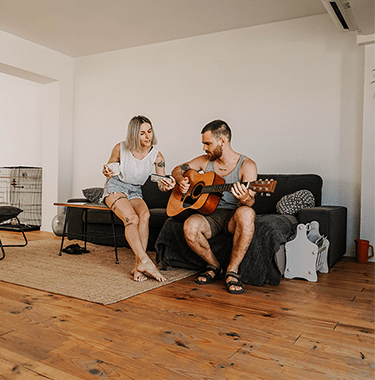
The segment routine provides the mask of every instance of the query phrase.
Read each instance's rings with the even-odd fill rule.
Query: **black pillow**
[[[101,199],[102,198],[104,189],[102,188],[94,187],[96,188],[91,188],[83,189],[82,191],[84,196],[92,203],[100,203]]]

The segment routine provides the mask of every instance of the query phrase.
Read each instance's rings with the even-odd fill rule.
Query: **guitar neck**
[[[246,188],[256,192],[260,192],[273,193],[275,189],[277,181],[271,180],[265,179],[267,180],[258,180],[250,182],[242,182],[242,184],[246,186]],[[203,186],[201,193],[219,193],[225,191],[229,191],[234,184],[229,182],[229,184],[223,183],[225,184],[209,185]]]
[[[231,184],[225,184],[213,185],[203,186],[201,193],[203,194],[212,193],[217,193],[226,191],[230,191],[231,187],[232,189],[233,184],[229,183]],[[243,182],[243,183],[246,187],[248,184],[248,182]]]

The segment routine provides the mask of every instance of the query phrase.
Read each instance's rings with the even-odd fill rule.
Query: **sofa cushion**
[[[149,227],[152,228],[161,228],[168,218],[165,208],[155,208],[150,210],[150,214]]]
[[[150,176],[142,187],[143,198],[148,206],[149,209],[166,208],[169,198],[171,191],[165,192],[160,191],[156,182],[152,182]]]
[[[277,214],[276,206],[277,204],[283,196],[294,193],[297,191],[307,189],[312,193],[315,199],[315,206],[321,206],[323,180],[319,175],[313,174],[259,174],[257,179],[272,179],[277,181],[275,192],[269,196],[258,194],[257,193],[255,203],[253,207],[257,214],[272,213]]]

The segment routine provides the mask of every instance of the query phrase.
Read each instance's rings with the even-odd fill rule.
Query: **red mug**
[[[368,240],[359,239],[355,239],[356,247],[357,258],[357,262],[362,263],[367,263],[369,258],[372,258],[374,255],[374,250],[372,245],[370,245]],[[369,257],[369,251],[372,252]]]

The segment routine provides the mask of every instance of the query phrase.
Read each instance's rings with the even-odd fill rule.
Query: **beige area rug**
[[[142,282],[134,282],[130,273],[134,266],[134,255],[130,249],[124,248],[118,248],[119,264],[115,264],[115,253],[113,247],[100,246],[88,243],[87,246],[89,253],[79,255],[63,254],[59,257],[60,241],[55,240],[51,241],[46,241],[29,242],[27,246],[18,248],[11,247],[5,248],[6,255],[4,260],[0,261],[0,280],[11,283],[93,302],[105,305],[117,302],[136,295],[190,276],[197,272],[178,268],[170,268],[166,271],[160,271],[167,281],[162,283],[150,278]],[[69,241],[64,246],[78,242],[83,247],[83,242]],[[155,261],[155,252],[149,252],[149,256]]]

